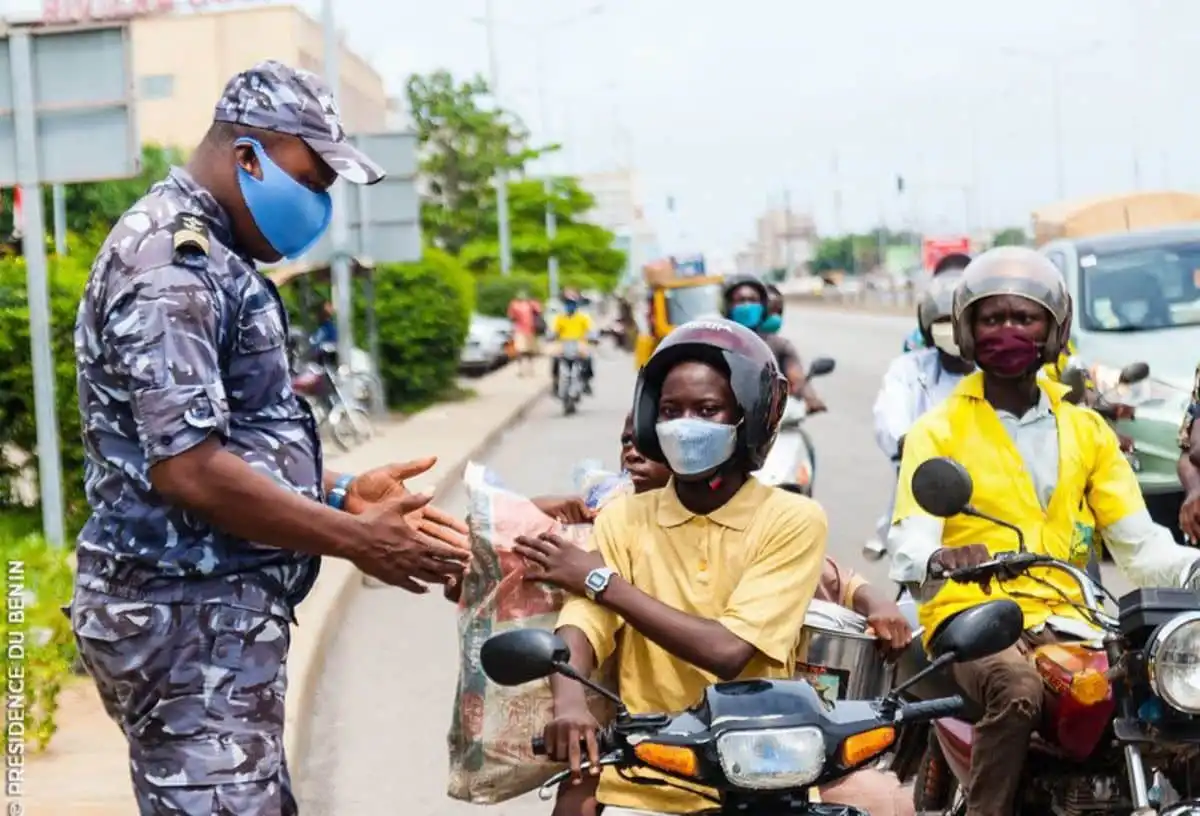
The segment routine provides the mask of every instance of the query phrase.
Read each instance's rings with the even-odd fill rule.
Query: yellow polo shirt
[[[706,516],[696,516],[680,503],[672,487],[619,498],[605,508],[596,519],[592,540],[607,564],[638,589],[679,610],[698,617],[715,620],[759,650],[740,678],[791,678],[794,666],[794,654],[806,612],[823,570],[828,524],[823,509],[811,499],[766,486],[752,478],[726,505]],[[613,612],[585,598],[570,598],[559,616],[558,627],[573,626],[583,631],[601,663],[617,650],[618,691],[632,713],[678,712],[701,700],[704,689],[719,679],[676,657],[627,625]],[[613,769],[604,769],[598,792],[601,804],[664,813],[690,813],[714,807],[704,798],[669,787],[650,787],[622,780]],[[639,768],[636,774],[652,775]]]

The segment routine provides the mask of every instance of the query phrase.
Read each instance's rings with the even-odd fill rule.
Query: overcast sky
[[[839,0],[495,0],[501,102],[521,114],[536,135],[564,141],[563,170],[588,173],[632,162],[640,177],[645,209],[669,249],[738,250],[751,235],[755,216],[789,192],[793,209],[812,211],[822,231],[916,224],[930,231],[959,231],[965,226],[1026,225],[1030,210],[1057,198],[1053,59],[1061,66],[1062,153],[1066,192],[1073,198],[1134,188],[1200,187],[1197,148],[1200,114],[1194,100],[1200,37],[1200,3],[1189,0]],[[354,48],[372,61],[398,94],[408,73],[445,67],[460,75],[488,71],[483,0],[336,0],[339,18]],[[546,68],[538,74],[538,26],[544,29]],[[548,123],[539,117],[538,87],[544,88]],[[894,190],[897,173],[908,182],[904,197]],[[666,210],[669,196],[677,201],[674,216]],[[317,14],[318,2],[300,3]]]

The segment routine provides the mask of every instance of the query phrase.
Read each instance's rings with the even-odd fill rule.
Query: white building
[[[627,169],[604,173],[586,174],[579,177],[580,186],[595,197],[595,206],[587,216],[588,220],[613,232],[617,237],[617,245],[629,254],[628,275],[637,275],[645,264],[661,256],[661,249],[656,232],[645,217],[635,172]]]
[[[774,269],[787,268],[790,276],[802,274],[807,264],[814,256],[817,244],[817,237],[814,221],[810,215],[781,209],[772,209],[764,213],[757,219],[755,239],[741,252],[737,254],[735,261],[738,271],[743,273],[758,274]]]

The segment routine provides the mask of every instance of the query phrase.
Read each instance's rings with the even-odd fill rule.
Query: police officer
[[[433,460],[393,466],[353,477],[324,470],[317,428],[305,403],[291,392],[285,348],[288,320],[274,288],[253,265],[301,255],[319,239],[332,216],[328,189],[337,178],[368,185],[384,177],[378,166],[346,141],[337,106],[317,76],[271,61],[234,76],[217,104],[213,124],[186,169],[176,168],[118,221],[96,258],[75,326],[79,399],[85,430],[87,495],[93,513],[79,536],[77,578],[71,613],[82,659],[95,681],[107,711],[127,735],[135,794],[142,814],[296,814],[283,751],[285,664],[295,609],[316,580],[321,555],[345,558],[376,578],[415,592],[457,580],[467,559],[461,525],[425,506],[429,498],[408,494],[402,481],[431,466]]]

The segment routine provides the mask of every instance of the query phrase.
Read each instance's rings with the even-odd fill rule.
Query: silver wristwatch
[[[600,567],[590,571],[586,577],[585,582],[585,590],[587,597],[594,602],[608,587],[616,571],[611,568],[605,567]]]

